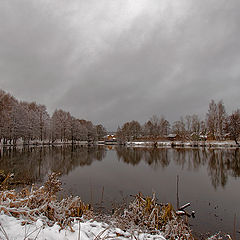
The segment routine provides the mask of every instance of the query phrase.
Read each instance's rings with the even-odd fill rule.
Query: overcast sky
[[[195,113],[203,115],[207,110],[210,99],[223,100],[228,112],[240,106],[240,0],[234,0],[70,0],[0,0],[0,88],[12,94],[20,100],[35,101],[46,105],[51,114],[55,108],[61,108],[72,113],[76,117],[88,119],[95,123],[101,123],[111,131],[124,122],[135,119],[143,123],[153,115],[163,115],[170,121],[176,120],[185,115]]]

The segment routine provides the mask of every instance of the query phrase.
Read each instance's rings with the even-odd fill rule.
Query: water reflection
[[[69,146],[61,146],[57,147],[37,147],[15,148],[6,148],[0,149],[0,169],[4,170],[5,173],[12,172],[15,174],[15,181],[34,182],[42,182],[47,174],[53,171],[60,172],[64,175],[66,175],[74,169],[79,166],[90,165],[95,161],[101,161],[105,156],[107,150],[103,147],[97,146],[91,147]]]
[[[239,177],[240,175],[240,154],[239,149],[235,149],[237,150],[230,150],[220,151],[212,150],[209,155],[208,171],[212,181],[212,183],[215,188],[220,185],[224,187],[226,185],[228,178],[228,176]]]
[[[240,177],[240,153],[239,149],[197,149],[199,148],[191,149],[186,149],[182,148],[176,149],[168,149],[164,148],[160,149],[152,148],[133,148],[117,147],[116,149],[117,155],[119,160],[129,164],[136,165],[143,161],[155,169],[159,168],[164,168],[168,167],[172,159],[174,164],[182,168],[190,171],[194,170],[195,171],[204,166],[207,166],[207,170],[212,184],[215,189],[219,186],[223,187],[227,184],[228,176],[236,177]]]
[[[240,177],[240,153],[239,149],[199,149],[197,148],[193,149],[173,148],[175,149],[163,148],[128,148],[121,146],[115,148],[118,160],[131,165],[135,166],[142,162],[148,165],[152,168],[156,170],[170,167],[170,163],[182,169],[190,171],[198,171],[202,166],[206,167],[209,176],[213,187],[216,188],[220,186],[224,187],[226,185],[229,176],[236,177]],[[64,175],[66,175],[77,167],[86,165],[90,165],[95,161],[100,161],[105,158],[107,149],[103,146],[86,147],[74,146],[62,146],[60,147],[30,147],[18,149],[16,148],[4,148],[0,150],[0,168],[6,172],[15,172],[15,180],[24,180],[28,182],[42,182],[44,178],[49,172],[54,171],[60,172]]]
[[[75,194],[80,196],[86,202],[99,203],[104,190],[104,206],[111,208],[113,202],[117,203],[131,194],[141,191],[146,195],[151,194],[152,190],[156,191],[161,202],[176,202],[176,175],[180,176],[180,200],[184,205],[187,201],[191,202],[192,209],[197,212],[197,216],[193,223],[196,230],[203,231],[217,231],[220,229],[224,231],[230,231],[232,228],[232,222],[234,214],[240,215],[239,208],[239,179],[233,179],[240,177],[240,149],[173,148],[127,148],[122,146],[112,147],[97,146],[93,147],[67,146],[57,147],[32,147],[19,149],[13,148],[8,148],[0,149],[0,168],[7,172],[14,172],[16,181],[36,182],[40,184],[44,181],[48,173],[53,171],[62,172],[63,194]]]
[[[168,166],[170,162],[169,149],[145,148],[128,148],[121,146],[117,147],[116,146],[116,151],[118,158],[118,160],[122,160],[124,162],[129,164],[136,165],[140,163],[142,161],[146,162],[147,164],[156,169],[159,167],[164,168]]]

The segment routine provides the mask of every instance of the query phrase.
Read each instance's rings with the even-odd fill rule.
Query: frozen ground
[[[21,220],[17,220],[16,218],[8,216],[2,213],[0,215],[0,239],[7,240],[21,240],[25,239],[52,240],[91,240],[98,240],[107,239],[114,240],[112,239],[127,240],[131,239],[148,240],[155,240],[157,239],[162,240],[166,239],[161,235],[151,235],[146,233],[132,232],[125,232],[117,228],[112,227],[109,225],[104,223],[93,221],[89,221],[81,222],[79,226],[79,221],[74,221],[73,228],[74,232],[69,231],[71,229],[59,231],[60,227],[56,223],[53,227],[43,226],[42,220],[39,220],[35,223],[24,225],[21,224]]]
[[[230,141],[231,140],[227,141],[157,141],[157,146],[164,147],[170,147],[173,145],[177,147],[177,146],[184,147],[208,147],[221,148],[228,147],[226,148],[233,147],[238,147],[238,146],[234,141]],[[142,147],[153,146],[155,142],[153,141],[133,141],[131,142],[127,142],[127,145],[130,146],[134,146],[134,147],[138,146]]]

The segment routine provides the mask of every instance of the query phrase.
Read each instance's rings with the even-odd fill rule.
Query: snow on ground
[[[50,240],[79,240],[77,239],[86,240],[97,240],[106,239],[125,240],[133,239],[146,240],[166,240],[162,235],[152,235],[145,233],[140,233],[136,232],[136,231],[132,233],[123,231],[118,228],[111,227],[109,224],[93,221],[85,221],[80,223],[80,234],[79,231],[79,221],[75,221],[73,225],[73,230],[76,232],[72,232],[69,230],[63,230],[59,231],[60,228],[56,223],[53,227],[43,226],[41,219],[34,223],[22,226],[21,221],[13,217],[8,216],[2,213],[0,215],[0,239],[19,240],[27,239]]]
[[[182,147],[213,147],[217,148],[228,147],[238,147],[238,146],[234,141],[230,141],[230,140],[228,141],[157,141],[157,145],[159,146],[166,147],[171,147],[172,145]],[[132,146],[136,147],[139,146],[144,147],[153,146],[155,142],[153,140],[152,142],[150,141],[144,142],[146,141],[134,141],[130,142],[126,142],[127,146]]]

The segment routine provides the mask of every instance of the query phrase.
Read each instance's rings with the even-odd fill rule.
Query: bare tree
[[[194,114],[193,116],[192,114],[192,120],[191,129],[192,133],[194,133],[198,135],[199,135],[201,127],[201,122],[198,116],[199,115]]]
[[[48,113],[45,105],[38,105],[37,107],[37,111],[39,119],[39,138],[42,142],[42,140],[47,138],[48,137],[48,133],[47,135],[49,129],[50,117]]]
[[[214,139],[222,139],[224,134],[224,127],[226,123],[226,119],[227,117],[225,109],[225,107],[222,100],[220,101],[216,104],[214,100],[211,100],[208,111],[206,119],[208,130],[211,135]]]
[[[225,107],[222,100],[218,102],[217,107],[217,134],[218,138],[223,139],[224,131],[225,126],[227,117],[225,109]]]
[[[117,135],[120,139],[121,140],[126,140],[128,141],[136,139],[139,137],[140,137],[142,130],[140,123],[136,121],[130,121],[132,122],[127,122],[121,127],[123,128],[118,128]]]
[[[185,129],[186,133],[185,136],[191,140],[194,135],[194,139],[198,139],[200,134],[201,128],[201,122],[197,114],[192,114],[194,115],[187,115],[185,118]]]
[[[172,132],[179,135],[181,138],[185,139],[186,137],[186,132],[184,119],[181,117],[179,121],[175,121],[172,126]]]
[[[162,116],[159,121],[159,133],[160,137],[164,137],[168,135],[170,128],[170,123],[166,120],[164,116]]]
[[[230,135],[233,140],[239,145],[238,141],[240,134],[240,111],[239,109],[237,110],[230,115],[227,120],[226,129]]]
[[[188,115],[185,117],[186,121],[186,126],[185,124],[186,128],[186,131],[188,136],[192,135],[191,134],[192,128],[192,116],[190,115]]]
[[[210,104],[209,102],[209,107],[206,119],[207,125],[208,130],[210,134],[213,137],[211,138],[215,138],[217,126],[217,120],[218,116],[217,111],[217,106],[214,100],[211,100]]]
[[[162,116],[159,118],[155,115],[153,115],[150,119],[150,120],[145,123],[143,127],[143,135],[146,136],[155,138],[158,137],[162,137],[166,136],[169,132],[170,128],[170,123],[166,120],[164,116]]]
[[[71,139],[71,132],[70,128],[71,120],[71,116],[69,112],[66,112],[60,109],[59,110],[55,110],[55,111],[53,114],[51,121],[52,139],[53,141],[57,139],[59,139],[62,141],[64,141],[68,139]]]
[[[143,135],[146,137],[153,137],[154,129],[154,127],[151,121],[150,120],[146,122],[143,127]]]
[[[48,139],[54,141],[57,139],[61,139],[61,141],[72,140],[73,143],[76,140],[84,140],[91,139],[93,140],[97,138],[97,127],[93,125],[91,121],[81,120],[75,118],[68,112],[59,109],[54,112],[51,119],[47,111],[46,106],[38,104],[35,102],[27,103],[29,102],[18,102],[14,97],[0,89],[0,141],[3,139],[4,144],[13,142],[15,144],[18,139],[22,138],[26,144],[33,140],[43,140]],[[106,131],[102,125],[98,125],[98,136],[103,135]]]
[[[0,96],[0,126],[1,138],[3,138],[3,143],[6,144],[9,139],[10,143],[13,139],[13,137],[14,129],[16,124],[16,120],[14,118],[15,114],[16,106],[18,103],[16,99],[12,96],[9,94],[7,94],[3,91],[1,91]]]
[[[200,130],[201,132],[200,133],[205,136],[206,136],[207,130],[206,122],[202,120],[200,123]]]
[[[106,136],[107,132],[105,128],[104,129],[103,125],[99,124],[100,125],[96,125],[96,129],[98,141],[99,139],[103,139],[104,136]]]
[[[159,126],[159,118],[155,115],[153,115],[150,119],[150,121],[152,125],[152,135],[155,137],[159,136],[160,131]]]

